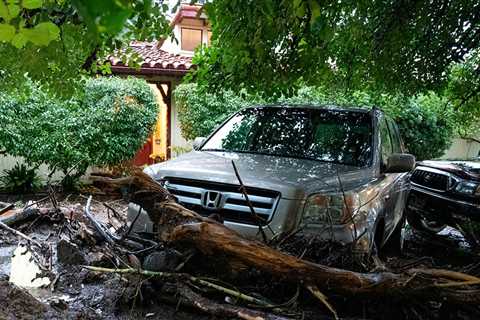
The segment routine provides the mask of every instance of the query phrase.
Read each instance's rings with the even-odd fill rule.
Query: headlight
[[[303,224],[323,224],[327,223],[332,224],[344,224],[352,221],[353,216],[359,208],[359,196],[355,193],[350,194],[332,194],[328,195],[320,194],[311,195],[307,200],[303,216]]]
[[[458,194],[459,193],[466,195],[472,195],[479,196],[480,194],[480,185],[477,183],[463,181],[465,182],[460,182],[456,185],[455,190]]]

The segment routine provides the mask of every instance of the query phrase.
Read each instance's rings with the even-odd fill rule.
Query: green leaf
[[[43,0],[23,0],[22,2],[22,6],[27,9],[36,9],[41,7],[43,3]]]
[[[7,6],[9,13],[11,19],[16,18],[19,14],[21,9],[19,5],[15,4],[10,4]]]
[[[14,26],[7,24],[0,24],[0,41],[6,42],[10,42],[14,36],[16,31]]]
[[[28,40],[37,45],[42,46],[46,46],[52,41],[58,40],[60,32],[60,30],[54,23],[50,22],[42,22],[37,25],[31,29],[25,29]]]
[[[7,7],[3,1],[0,1],[0,17],[4,19],[6,23],[10,22],[11,19],[9,11]]]
[[[16,48],[20,48],[19,49],[24,47],[28,40],[28,39],[24,32],[25,29],[21,29],[19,33],[15,34],[15,35],[12,40],[12,46],[13,44]]]

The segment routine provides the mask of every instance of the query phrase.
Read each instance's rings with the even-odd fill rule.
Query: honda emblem
[[[217,209],[219,208],[222,195],[220,192],[214,191],[207,191],[203,194],[202,205],[203,207],[209,209]]]

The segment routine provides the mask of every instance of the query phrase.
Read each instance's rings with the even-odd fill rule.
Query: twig
[[[110,210],[111,210],[115,217],[119,219],[124,220],[124,218],[111,206],[107,203],[105,202],[103,202],[103,205]]]
[[[161,272],[156,272],[147,270],[130,268],[120,269],[114,269],[101,267],[89,266],[81,266],[84,268],[91,271],[107,273],[128,274],[139,274],[145,276],[162,278],[167,279],[180,279],[182,278],[206,287],[223,293],[234,297],[241,300],[259,305],[266,307],[275,307],[270,303],[252,296],[247,295],[235,290],[227,288],[211,282],[186,274],[179,273]]]
[[[462,286],[479,285],[480,283],[480,281],[478,280],[468,280],[470,281],[458,282],[451,282],[434,284],[433,286],[436,287],[451,287]]]
[[[240,190],[244,196],[249,207],[252,215],[254,218],[258,226],[260,232],[262,236],[264,243],[267,243],[267,238],[265,233],[262,227],[261,222],[265,222],[264,219],[260,218],[256,213],[250,201],[245,187],[242,181],[239,173],[233,160],[232,161],[232,165],[236,176],[239,182],[240,186]]]
[[[122,241],[127,238],[133,229],[134,226],[140,216],[142,211],[142,207],[140,207],[138,212],[130,225],[128,230],[127,231],[121,238]]]
[[[56,211],[57,209],[58,211],[58,202],[55,196],[55,191],[51,185],[49,183],[48,188],[48,197],[50,198],[52,205]]]
[[[340,189],[341,189],[343,200],[345,206],[347,211],[347,215],[350,221],[353,226],[354,232],[354,238],[353,240],[352,247],[355,247],[358,239],[356,224],[353,218],[353,217],[355,213],[350,210],[346,197],[345,191],[340,176],[338,167],[337,166],[336,173],[337,177]]]
[[[92,200],[92,196],[89,196],[85,207],[84,213],[85,215],[95,228],[98,232],[107,242],[113,245],[115,244],[115,237],[107,232],[103,227],[92,215],[90,211],[91,202]],[[116,239],[120,241],[120,238]]]
[[[17,230],[10,227],[4,223],[0,221],[0,227],[32,243],[41,248],[42,246],[42,244],[21,232]]]
[[[310,286],[305,287],[319,300],[331,311],[335,319],[339,319],[337,314],[335,310],[332,306],[327,300],[327,297],[319,290],[317,286],[313,285],[308,285]]]
[[[23,209],[23,210],[28,209],[28,208],[36,205],[46,200],[50,199],[50,195],[47,196],[42,198],[25,206]]]
[[[84,214],[94,227],[97,231],[109,244],[114,245],[121,242],[136,249],[143,249],[143,246],[137,242],[131,241],[115,235],[110,232],[103,227],[93,216],[90,211],[91,202],[92,200],[92,196],[89,196],[85,207]],[[131,238],[131,236],[128,237]]]

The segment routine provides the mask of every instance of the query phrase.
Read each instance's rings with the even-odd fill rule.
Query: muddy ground
[[[134,275],[124,276],[91,272],[81,267],[85,264],[106,267],[121,264],[114,255],[109,255],[103,243],[91,235],[80,235],[75,226],[61,218],[44,216],[14,227],[35,239],[48,243],[51,250],[45,254],[48,258],[44,263],[51,269],[41,273],[38,278],[47,277],[50,283],[39,288],[20,289],[8,281],[12,274],[12,255],[26,252],[25,242],[4,230],[0,230],[0,319],[207,319],[215,319],[185,306],[176,296],[172,284]],[[255,270],[247,270],[233,278],[225,277],[225,270],[212,270],[207,260],[197,260],[193,257],[181,271],[195,275],[210,278],[243,292],[264,297],[290,311],[292,317],[300,319],[331,319],[330,312],[308,293]],[[406,230],[407,238],[405,251],[402,256],[381,256],[386,269],[396,272],[413,267],[433,267],[461,271],[474,275],[480,275],[480,257],[471,251],[456,230],[449,230],[438,236],[427,236],[414,232],[407,226]],[[342,319],[480,319],[480,308],[451,306],[448,302],[427,304],[407,300],[397,301],[390,299],[365,300],[353,297],[344,297],[325,292]],[[282,250],[318,263],[359,271],[372,271],[380,267],[369,261],[356,261],[346,248],[311,239],[293,238],[282,246]],[[123,217],[115,218],[112,210],[107,209],[106,205],[125,218],[127,203],[119,196],[112,197],[96,194],[91,210],[101,222],[112,224],[113,229],[121,227]],[[56,195],[59,206],[78,211],[84,206],[87,198],[85,194]],[[14,203],[20,208],[32,200],[45,199],[45,194],[20,196],[0,195],[0,201]],[[198,288],[200,292],[221,303],[225,302],[234,303],[231,298],[212,293]],[[53,206],[49,198],[37,206]],[[139,253],[139,261],[144,259]]]

